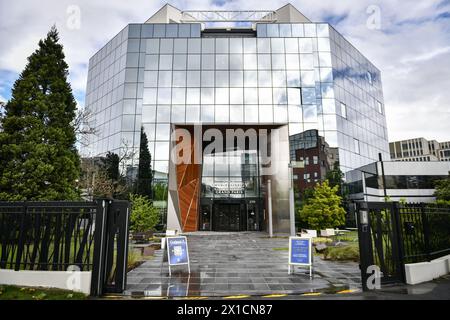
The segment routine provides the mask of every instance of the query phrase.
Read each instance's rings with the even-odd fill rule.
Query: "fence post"
[[[430,235],[430,231],[428,218],[426,210],[425,203],[421,203],[420,207],[423,227],[424,239],[424,243],[427,259],[429,261],[431,261],[431,257],[430,240],[429,242]]]
[[[393,229],[394,233],[395,242],[396,242],[398,256],[397,258],[398,262],[397,267],[399,268],[400,274],[401,277],[403,282],[406,282],[406,276],[405,274],[404,259],[402,229],[400,213],[400,206],[398,202],[394,202],[392,205],[393,212],[394,218],[394,223],[395,225]]]
[[[28,224],[27,223],[27,203],[28,202],[24,201],[22,207],[22,212],[20,220],[20,224],[19,237],[18,241],[17,248],[16,260],[14,268],[15,271],[19,271],[23,254],[23,251],[25,239],[24,238],[26,237]],[[26,264],[26,260],[22,263]]]
[[[106,223],[107,211],[107,201],[103,200],[97,200],[97,207],[95,220],[94,247],[94,252],[92,273],[91,280],[91,296],[98,296],[103,293],[104,273],[105,265],[104,267],[105,259],[104,260],[105,252]]]

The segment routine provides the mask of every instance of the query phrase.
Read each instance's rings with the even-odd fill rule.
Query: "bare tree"
[[[84,108],[78,108],[76,116],[73,122],[74,129],[77,136],[77,140],[81,145],[86,146],[89,144],[89,136],[94,135],[98,135],[98,129],[92,125],[92,121],[93,115],[91,110]]]

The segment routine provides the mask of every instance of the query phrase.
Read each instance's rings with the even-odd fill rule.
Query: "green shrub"
[[[148,231],[153,230],[156,225],[159,221],[159,210],[153,206],[151,201],[145,196],[133,194],[131,194],[130,199],[132,203],[131,217],[130,218],[131,222],[130,229],[135,232],[144,232]]]
[[[324,255],[324,259],[328,260],[337,261],[352,261],[359,262],[359,248],[356,246],[343,246],[341,247],[329,247],[325,250]]]

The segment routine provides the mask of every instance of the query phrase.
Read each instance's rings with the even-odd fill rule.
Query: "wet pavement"
[[[167,262],[163,262],[163,250],[156,251],[154,259],[147,261],[137,268],[128,273],[125,295],[134,296],[164,297],[203,296],[213,297],[236,296],[258,296],[274,294],[285,295],[319,293],[352,292],[360,291],[360,271],[357,263],[351,262],[337,262],[325,261],[315,255],[314,259],[313,278],[309,278],[309,271],[305,268],[296,268],[295,274],[288,275],[288,237],[269,238],[267,234],[259,232],[222,233],[216,232],[196,232],[186,234],[188,241],[191,269],[191,275],[187,271],[187,266],[172,267],[172,274],[170,278]]]

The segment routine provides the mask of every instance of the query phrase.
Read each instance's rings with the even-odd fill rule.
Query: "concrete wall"
[[[406,283],[412,285],[430,281],[434,279],[438,278],[450,273],[450,255],[449,255],[428,262],[424,262],[411,264],[405,264]]]
[[[0,284],[7,285],[34,287],[40,287],[55,288],[80,292],[89,295],[91,286],[91,272],[79,271],[74,272],[72,271],[29,271],[27,270],[19,271],[0,269]]]

